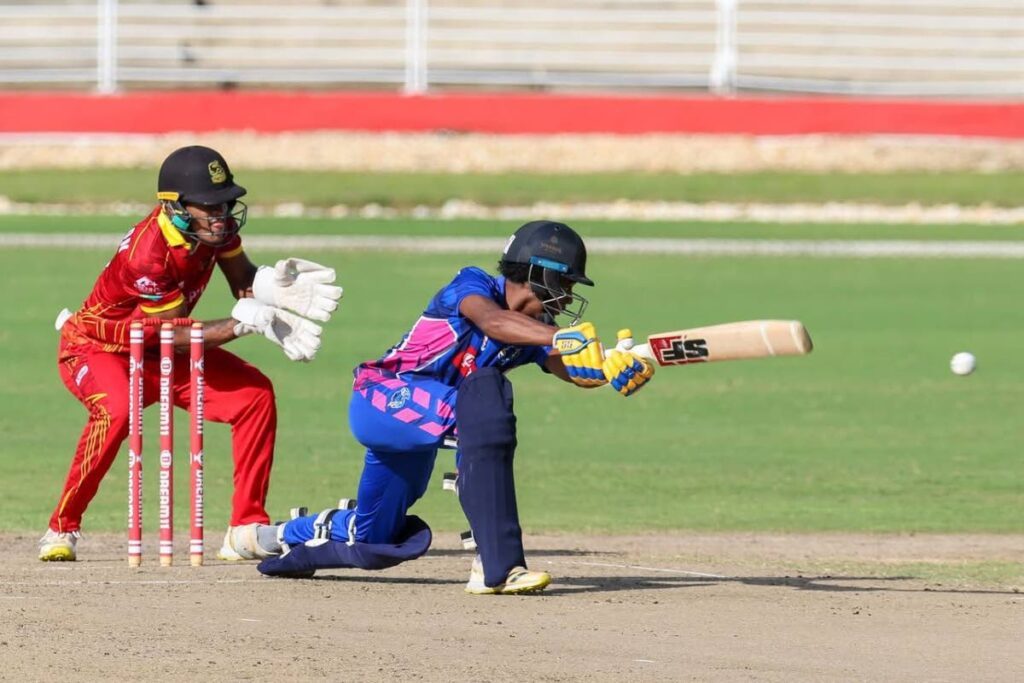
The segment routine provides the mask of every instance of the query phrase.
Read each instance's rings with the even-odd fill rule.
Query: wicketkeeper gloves
[[[314,358],[321,344],[322,326],[295,314],[251,298],[244,298],[237,301],[230,316],[239,322],[234,327],[235,336],[241,336],[253,333],[259,333],[282,348],[286,356],[293,361],[309,361]]]
[[[311,320],[326,322],[337,308],[344,289],[332,284],[337,277],[334,269],[300,258],[281,259],[272,267],[262,266],[257,270],[252,287],[254,297],[238,300],[232,312],[232,317],[240,322],[233,328],[236,336],[258,332],[283,348],[285,355],[292,360],[310,361],[314,358],[321,344],[322,327]]]
[[[266,304],[291,311],[309,319],[325,322],[329,320],[343,294],[343,288],[332,285],[336,278],[335,270],[308,260],[297,258],[286,258],[278,261],[273,268],[262,265],[258,270],[253,283],[253,295],[256,300]]]

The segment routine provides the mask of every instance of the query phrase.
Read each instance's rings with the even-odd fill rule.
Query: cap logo
[[[503,256],[508,254],[514,240],[515,240],[515,236],[513,233],[508,239],[506,243],[503,252]]]
[[[209,163],[208,167],[210,178],[213,183],[224,183],[227,179],[227,174],[224,168],[221,164],[219,160],[215,160]]]

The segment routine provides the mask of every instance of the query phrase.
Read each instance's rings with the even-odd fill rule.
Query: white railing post
[[[97,0],[97,89],[100,93],[109,94],[117,91],[117,32],[118,0]]]
[[[428,0],[407,0],[405,37],[406,39],[405,54],[406,52],[404,94],[422,94],[428,89],[428,69],[427,56]]]
[[[717,94],[735,94],[736,88],[737,53],[737,30],[738,0],[716,0],[717,15],[716,30],[716,43],[715,54],[709,76],[710,89]]]

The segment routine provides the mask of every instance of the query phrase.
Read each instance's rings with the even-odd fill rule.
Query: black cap
[[[530,264],[537,265],[555,270],[571,281],[591,286],[595,283],[585,275],[586,257],[586,249],[582,239],[574,230],[565,224],[552,221],[543,220],[527,223],[519,228],[507,242],[501,261],[509,263]]]
[[[246,189],[234,183],[233,176],[224,157],[213,149],[202,146],[187,146],[172,152],[164,161],[160,169],[158,179],[157,198],[163,200],[185,202],[196,204],[213,205],[233,202],[246,194]]]

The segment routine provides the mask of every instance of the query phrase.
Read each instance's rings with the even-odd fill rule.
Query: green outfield
[[[1024,240],[1024,225],[904,225],[898,227],[886,224],[779,224],[744,222],[725,222],[719,223],[651,221],[569,221],[590,237],[615,237],[819,240],[916,240],[929,241]],[[245,227],[245,235],[299,235],[335,235],[491,237],[501,243],[522,221],[451,220],[431,219],[408,220],[350,219],[279,219],[254,215]],[[21,215],[0,217],[0,233],[79,234],[109,233],[113,236],[124,235],[139,216],[101,216]]]
[[[492,205],[528,205],[537,202],[607,201],[612,199],[701,202],[868,202],[897,205],[914,202],[929,206],[941,204],[1018,206],[1024,173],[1011,171],[987,173],[934,173],[920,172],[864,174],[773,172],[728,174],[616,173],[569,174],[499,173],[495,174],[364,173],[240,170],[237,180],[249,189],[248,201],[269,204],[297,201],[313,206],[380,204],[384,206],[407,207],[420,204],[434,206],[452,198]],[[0,171],[0,194],[18,202],[121,202],[136,198],[152,198],[157,168],[147,169],[119,169]]]
[[[1020,408],[1024,403],[1024,355],[1019,351],[1021,263],[1017,260],[689,257],[599,254],[591,257],[591,318],[608,340],[621,325],[645,332],[750,318],[800,318],[817,344],[812,356],[660,370],[647,390],[626,401],[609,390],[580,391],[527,367],[514,372],[520,440],[516,461],[521,514],[528,531],[769,530],[803,531],[1024,532]],[[271,514],[283,517],[291,506],[325,507],[354,493],[362,457],[346,426],[346,409],[352,366],[395,343],[434,292],[464,263],[493,269],[497,253],[470,256],[321,251],[303,254],[336,267],[346,291],[343,307],[327,327],[324,350],[312,365],[292,364],[263,339],[243,339],[230,347],[260,366],[276,383],[280,416],[278,451],[270,497]],[[0,249],[0,277],[7,300],[0,329],[5,370],[0,381],[0,487],[7,529],[43,532],[86,414],[62,386],[56,373],[53,319],[60,307],[78,305],[111,253],[104,250]],[[574,222],[584,236],[785,237],[795,239],[1020,239],[1021,228],[961,227],[684,225]],[[264,218],[245,228],[253,234],[446,234],[492,236],[508,234],[515,223],[380,221],[306,221]],[[227,428],[211,425],[206,448],[208,527],[215,531],[226,523],[231,473]],[[126,517],[127,465],[122,457],[108,476],[86,519],[86,530],[122,530]],[[3,217],[0,232],[121,232],[129,218]],[[440,529],[460,530],[464,525],[456,499],[440,488],[440,475],[452,466],[451,452],[441,451],[432,487],[414,510]],[[199,318],[223,317],[230,307],[227,289],[215,280],[196,313]],[[960,349],[976,353],[980,369],[969,378],[951,375],[947,360]],[[146,481],[147,526],[155,529],[155,459],[150,448]],[[177,515],[184,529],[186,478],[183,456],[179,467]],[[147,412],[147,443],[155,444],[155,411]],[[290,253],[251,253],[254,260],[265,263]],[[187,429],[178,428],[179,453],[185,453]]]

